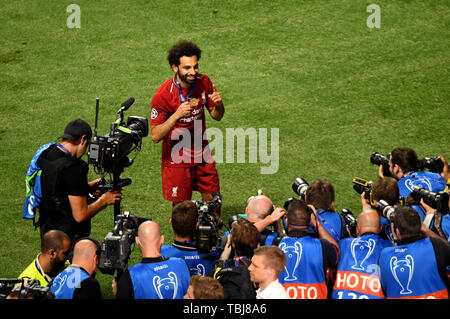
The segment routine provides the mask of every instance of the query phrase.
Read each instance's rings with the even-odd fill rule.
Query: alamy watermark
[[[71,29],[76,28],[81,28],[81,9],[79,5],[75,4],[71,4],[67,6],[66,11],[67,13],[71,13],[67,18],[66,23],[67,27]]]
[[[366,24],[369,29],[371,29],[375,28],[380,29],[381,27],[381,9],[379,5],[375,4],[370,4],[369,6],[368,4],[366,11],[371,14],[367,17]]]
[[[172,147],[171,156],[172,163],[191,163],[192,160],[197,163],[205,162],[228,163],[260,163],[266,165],[260,167],[260,174],[275,174],[279,168],[279,128],[270,128],[270,142],[267,128],[248,128],[244,130],[243,128],[226,128],[225,135],[219,128],[209,128],[205,130],[203,134],[195,134],[192,138],[190,130],[183,128],[177,128],[177,134],[172,136],[172,141],[179,141]],[[203,140],[208,140],[208,138],[215,137],[209,143],[209,148],[211,152],[203,152],[202,156],[197,156],[192,159],[191,156],[181,155],[180,154],[189,154],[193,147],[194,150],[202,150]],[[194,132],[202,132],[202,120],[194,120]],[[248,158],[245,157],[248,152]],[[214,154],[212,159],[211,154]]]

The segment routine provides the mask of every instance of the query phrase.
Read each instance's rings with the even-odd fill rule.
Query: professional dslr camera
[[[440,174],[443,170],[444,164],[442,160],[438,157],[431,158],[426,157],[421,161],[421,165],[419,165],[419,168],[427,169],[431,172]],[[375,151],[370,158],[371,163],[383,167],[383,176],[390,176],[389,166],[389,162],[391,154],[385,156]]]
[[[88,155],[88,163],[93,165],[96,173],[103,176],[107,173],[113,174],[113,179],[112,183],[104,182],[98,187],[112,189],[128,185],[132,180],[120,180],[119,177],[123,169],[132,165],[133,160],[126,157],[133,151],[140,151],[142,142],[142,138],[148,136],[149,130],[148,119],[138,116],[129,116],[126,123],[124,121],[123,112],[129,108],[135,102],[133,97],[122,103],[121,107],[117,113],[121,116],[111,124],[109,134],[102,136],[97,136],[97,126],[99,103],[98,97],[96,102],[96,112],[94,136],[90,143]]]
[[[306,192],[309,186],[309,185],[306,180],[300,177],[296,177],[291,187],[294,192],[299,196],[300,196],[300,199],[305,200],[305,198]],[[286,200],[283,207],[287,212],[290,203],[291,203],[294,198],[291,197]]]
[[[413,186],[413,190],[410,195],[419,205],[422,198],[425,203],[438,211],[443,214],[447,214],[450,213],[449,202],[449,194],[443,191],[437,193],[427,190],[422,187],[418,186]]]
[[[442,173],[444,166],[444,164],[442,160],[438,157],[431,158],[427,157],[425,157],[422,161],[422,166],[427,169],[431,172],[438,173],[438,174]]]
[[[391,205],[386,201],[385,200],[381,200],[378,202],[377,209],[382,215],[382,216],[386,218],[391,222],[393,221],[395,214],[395,207]]]
[[[196,204],[198,211],[199,215],[198,222],[198,227],[196,231],[195,238],[195,242],[197,250],[202,253],[209,252],[211,251],[220,245],[220,238],[218,232],[223,225],[222,221],[216,216],[215,210],[222,206],[222,202],[220,196],[216,193],[212,193],[213,197],[213,200],[209,202],[205,202],[201,200],[197,201],[192,201]]]
[[[135,242],[135,238],[137,234],[139,225],[143,222],[151,219],[133,216],[128,212],[126,212],[122,215],[118,215],[115,221],[115,225],[112,231],[107,234],[101,246],[101,250],[99,262],[99,268],[102,273],[111,275],[114,274],[115,270],[122,271],[126,268],[131,252],[131,245]]]
[[[350,232],[351,237],[357,237],[356,233],[357,223],[357,219],[351,211],[347,209],[342,209],[341,213],[339,213],[342,217],[344,221],[348,228],[349,234]]]
[[[41,286],[39,280],[35,279],[22,278],[18,279],[14,279],[2,278],[0,281],[0,299],[5,299],[9,296],[16,299],[28,299],[43,300],[54,299],[54,294],[50,290],[50,286],[44,287]]]
[[[362,178],[356,177],[352,180],[354,190],[358,193],[360,194],[365,193],[365,197],[369,202],[369,203],[372,207],[376,207],[374,205],[373,199],[372,186],[373,182]]]
[[[389,163],[390,158],[391,154],[389,154],[386,156],[383,155],[377,152],[373,152],[370,158],[370,162],[375,165],[382,166],[383,172],[383,176],[387,177],[390,176]]]
[[[295,193],[300,196],[302,200],[306,200],[305,199],[306,192],[309,186],[309,185],[305,179],[298,177],[293,181],[292,188]]]

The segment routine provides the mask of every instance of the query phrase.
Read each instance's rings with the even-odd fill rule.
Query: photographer
[[[221,251],[219,248],[208,253],[199,253],[196,247],[194,240],[195,232],[198,226],[198,220],[199,214],[196,204],[191,201],[185,201],[178,204],[172,209],[172,216],[169,222],[171,225],[174,233],[175,241],[172,245],[165,245],[161,247],[161,253],[165,258],[176,257],[184,259],[189,267],[192,274],[195,275],[207,275],[211,270],[213,263],[219,258]]]
[[[99,283],[94,277],[98,266],[100,246],[96,241],[90,238],[81,238],[74,244],[72,264],[52,280],[52,281],[49,285],[51,290],[55,295],[55,299],[97,299],[103,299]]]
[[[339,241],[339,245],[341,253],[340,260],[337,269],[336,279],[332,295],[332,299],[382,299],[384,297],[379,278],[379,272],[378,259],[383,248],[392,246],[392,242],[380,238],[379,234],[381,230],[380,217],[378,213],[374,210],[365,210],[359,215],[357,223],[356,233],[358,237],[354,238],[346,238]]]
[[[400,147],[393,150],[389,159],[389,167],[390,175],[397,180],[401,196],[405,198],[412,192],[414,186],[421,186],[428,190],[435,192],[443,191],[446,186],[446,180],[438,174],[433,172],[421,171],[423,168],[423,161],[419,160],[417,154],[413,149],[406,147]],[[382,167],[380,164],[379,175],[383,178],[383,172]]]
[[[448,299],[450,290],[446,269],[450,264],[450,246],[446,243],[438,239],[431,237],[424,237],[421,231],[422,222],[416,211],[410,207],[401,206],[395,209],[393,217],[393,231],[397,238],[396,242],[396,246],[385,248],[381,253],[379,265],[380,265],[380,276],[381,282],[386,298],[405,298]]]
[[[420,203],[424,210],[426,216],[424,222],[425,226],[431,229],[438,235],[445,240],[450,243],[450,216],[449,212],[450,208],[450,172],[448,164],[444,157],[441,156],[440,158],[444,164],[443,169],[441,176],[447,181],[447,185],[445,191],[449,196],[449,197],[446,209],[444,208],[436,209],[436,204],[434,208],[427,204],[426,204],[423,198],[421,198]],[[444,206],[446,203],[441,203],[443,204],[438,206]]]
[[[298,200],[294,199],[289,205],[287,218],[288,232],[286,237],[282,237],[278,247],[287,255],[287,263],[283,271],[279,277],[279,281],[284,287],[290,299],[326,299],[328,294],[327,283],[327,270],[336,268],[339,258],[339,247],[337,243],[329,233],[324,228],[318,219],[317,214],[313,206],[308,205],[302,200]],[[309,225],[314,228],[315,234],[309,233]]]
[[[368,211],[372,211],[372,209],[377,208],[379,201],[382,200],[386,201],[389,205],[394,206],[400,206],[400,195],[398,186],[397,182],[394,178],[390,177],[380,177],[372,184],[371,188],[373,204],[373,208],[366,197],[365,193],[361,193],[362,210],[363,212]],[[391,240],[389,241],[393,242],[393,238],[392,234],[389,220],[385,217],[377,210],[380,217],[380,221],[382,228],[380,235],[381,238]]]
[[[220,258],[215,264],[212,274],[214,279],[218,279],[224,289],[224,299],[255,299],[256,295],[256,290],[250,279],[250,274],[248,268],[250,265],[253,252],[259,245],[259,233],[255,226],[247,220],[240,218],[232,225],[231,234],[228,235],[228,239]]]
[[[317,211],[318,217],[322,225],[337,243],[342,238],[348,237],[347,231],[345,227],[345,223],[342,218],[341,215],[334,211],[334,207],[335,193],[334,188],[330,181],[326,179],[318,179],[312,182],[306,191],[305,200],[308,205],[314,206]]]
[[[41,240],[41,251],[36,258],[18,277],[21,278],[37,279],[42,287],[44,287],[57,275],[64,269],[66,260],[71,249],[71,242],[69,237],[63,232],[56,230],[51,230],[44,234]]]
[[[187,292],[191,275],[188,267],[185,261],[179,258],[166,258],[161,255],[161,246],[164,242],[164,236],[161,235],[159,225],[152,221],[146,221],[140,224],[135,240],[142,254],[142,261],[129,268],[121,275],[117,284],[116,299],[182,299]]]
[[[49,230],[56,229],[63,231],[73,240],[83,237],[89,236],[91,228],[91,218],[107,206],[121,200],[122,194],[117,190],[103,193],[99,198],[92,203],[88,204],[89,193],[94,191],[100,179],[88,183],[87,179],[88,173],[88,165],[80,159],[86,151],[92,135],[92,130],[88,123],[80,119],[72,120],[66,127],[60,144],[51,145],[39,158],[38,163],[42,170],[41,180],[42,186],[42,199],[39,209],[40,218],[38,223],[40,227],[41,237]]]

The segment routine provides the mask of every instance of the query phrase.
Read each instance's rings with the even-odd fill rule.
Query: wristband
[[[269,221],[271,225],[272,224],[273,224],[274,221],[271,215],[268,215],[268,217],[267,215],[265,219]]]

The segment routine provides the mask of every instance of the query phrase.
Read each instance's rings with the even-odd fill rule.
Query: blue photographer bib
[[[72,299],[76,288],[80,288],[81,283],[85,280],[89,278],[90,276],[84,269],[71,265],[58,275],[53,281],[50,289],[55,295],[55,299]]]
[[[379,277],[379,267],[378,262],[381,251],[386,247],[393,246],[390,241],[382,239],[377,235],[373,234],[366,234],[356,238],[350,238],[342,239],[339,243],[341,255],[337,270],[336,279],[333,291],[332,299],[380,299],[384,298]]]
[[[133,266],[128,269],[133,285],[135,299],[182,299],[187,292],[190,278],[190,272],[185,261],[179,258],[171,258],[159,262],[147,263],[139,263]]]
[[[380,278],[383,289],[387,298],[422,299],[448,299],[449,297],[446,286],[439,274],[436,258],[434,254],[434,249],[429,237],[408,244],[385,248],[381,253],[379,264],[380,266]]]
[[[199,253],[195,247],[193,242],[182,243],[176,242],[172,245],[165,245],[161,247],[161,255],[167,258],[176,257],[184,259],[190,270],[192,275],[199,275],[204,276],[209,274],[215,261],[220,257],[221,249],[216,249],[209,253]]]
[[[425,171],[418,171],[409,174],[398,181],[398,185],[401,197],[402,195],[405,199],[413,190],[414,186],[418,186],[430,191],[437,192],[444,191],[446,186],[446,182],[439,174]]]
[[[327,299],[327,293],[326,279],[323,267],[323,260],[322,245],[319,239],[314,238],[310,236],[306,236],[298,238],[288,237],[283,237],[280,242],[279,247],[287,255],[287,262],[285,267],[278,279],[285,289],[290,299]]]

